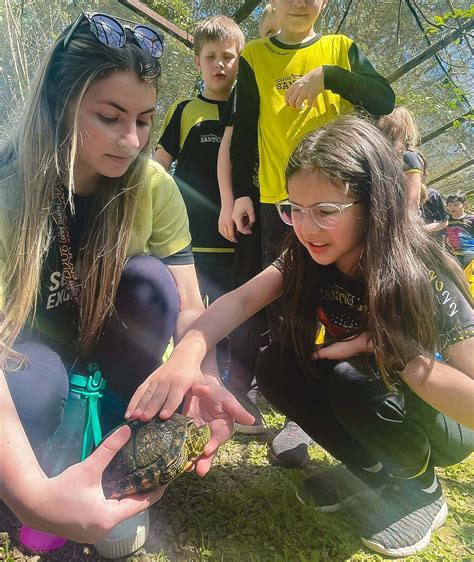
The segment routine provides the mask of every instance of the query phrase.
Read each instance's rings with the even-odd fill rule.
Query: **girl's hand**
[[[229,208],[222,206],[219,217],[218,222],[218,229],[220,234],[226,239],[232,242],[236,243],[237,239],[235,233],[235,224],[232,218],[233,205]]]
[[[312,354],[311,358],[315,360],[319,359],[340,360],[346,359],[362,353],[373,353],[374,350],[372,342],[369,337],[367,332],[364,332],[348,340],[337,342],[329,346],[320,348]]]
[[[192,385],[202,383],[202,374],[200,370],[186,365],[186,362],[180,361],[179,366],[175,365],[176,361],[171,358],[155,371],[137,388],[128,405],[125,418],[139,419],[143,421],[150,421],[161,409],[160,416],[163,420],[169,418],[180,404]]]
[[[186,399],[183,413],[192,418],[198,426],[208,423],[211,431],[211,437],[205,448],[203,453],[194,463],[195,469],[198,475],[203,476],[209,471],[210,467],[220,445],[226,442],[232,436],[235,420],[244,425],[250,425],[255,421],[254,417],[244,409],[233,395],[224,387],[210,377],[205,377],[205,384],[194,385]]]
[[[324,89],[324,71],[322,65],[295,81],[287,91],[285,95],[285,101],[289,106],[297,109],[301,109],[305,100],[307,100],[307,104],[310,108],[312,106],[316,98]]]
[[[37,500],[32,500],[33,504],[27,512],[20,514],[22,521],[31,527],[70,539],[80,543],[94,543],[103,538],[119,523],[146,509],[162,497],[166,487],[160,488],[152,492],[133,496],[120,500],[107,500],[103,493],[101,482],[103,471],[118,451],[129,439],[132,430],[127,426],[123,426],[107,439],[84,461],[68,468],[56,477],[49,479],[45,478],[37,487]]]

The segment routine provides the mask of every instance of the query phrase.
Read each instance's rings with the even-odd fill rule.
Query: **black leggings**
[[[416,476],[428,461],[434,466],[447,466],[459,462],[468,456],[474,448],[474,432],[448,418],[422,400],[405,385],[400,383],[395,393],[388,391],[369,365],[366,357],[357,357],[341,362],[322,360],[311,362],[311,372],[306,373],[300,364],[293,349],[277,343],[267,348],[260,356],[257,366],[257,381],[261,392],[273,405],[304,429],[312,439],[337,459],[351,467],[360,468],[372,466],[380,462],[395,476],[406,478]]]
[[[151,256],[136,256],[128,261],[122,274],[115,303],[115,312],[106,322],[103,333],[89,359],[99,363],[104,377],[107,381],[107,388],[127,402],[136,389],[161,363],[162,357],[175,327],[179,310],[179,298],[173,278],[167,269],[158,259]],[[69,351],[63,350],[53,342],[38,337],[13,346],[30,360],[28,366],[19,372],[5,372],[7,383],[20,418],[33,448],[46,441],[60,423],[68,389],[67,371],[71,368],[74,358]]]

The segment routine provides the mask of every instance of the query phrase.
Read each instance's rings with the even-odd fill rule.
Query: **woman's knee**
[[[127,262],[121,277],[117,295],[116,304],[116,309],[125,309],[130,314],[139,318],[155,317],[168,318],[175,324],[179,310],[179,298],[175,282],[167,267],[156,257],[148,255],[141,255],[130,258]]]
[[[5,374],[8,386],[17,411],[26,433],[33,447],[43,443],[57,428],[62,418],[62,414],[68,391],[68,379],[66,369],[59,355],[46,345],[36,342],[29,342],[14,346],[14,350],[24,355],[28,359],[20,371],[10,371],[6,370]]]

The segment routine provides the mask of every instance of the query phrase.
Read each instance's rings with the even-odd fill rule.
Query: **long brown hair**
[[[89,22],[83,19],[65,49],[62,42],[69,28],[65,30],[51,49],[38,72],[24,110],[19,128],[0,154],[0,166],[8,168],[8,183],[14,182],[18,204],[18,220],[12,221],[11,253],[6,264],[5,302],[0,327],[0,367],[25,322],[33,321],[43,262],[52,238],[52,224],[51,215],[55,189],[63,178],[67,179],[70,206],[73,210],[74,189],[73,166],[76,158],[77,136],[77,110],[86,91],[95,80],[103,79],[115,71],[131,72],[156,88],[160,70],[159,62],[134,44],[127,29],[127,43],[121,48],[111,48],[99,42],[89,31]],[[97,339],[104,321],[112,309],[118,284],[125,260],[136,204],[137,192],[144,179],[148,159],[149,141],[122,178],[104,178],[98,193],[94,197],[94,210],[85,240],[81,242],[80,261],[81,296],[78,347],[81,353],[87,352]],[[71,131],[68,113],[71,108],[75,114]]]
[[[470,301],[465,278],[456,261],[445,253],[425,230],[419,217],[407,210],[403,173],[394,149],[374,125],[361,118],[346,116],[304,137],[290,157],[286,170],[286,181],[301,170],[318,171],[337,187],[351,192],[365,205],[368,219],[363,251],[360,258],[360,269],[365,285],[368,324],[361,329],[367,331],[374,345],[375,357],[380,374],[388,387],[392,383],[394,373],[403,369],[411,359],[420,354],[432,357],[441,344],[435,322],[435,304],[433,292],[430,288],[429,269],[447,273]],[[314,342],[315,312],[319,292],[318,287],[325,268],[314,262],[295,234],[291,232],[284,260],[284,298],[283,323],[284,337],[292,339],[303,364],[308,362],[308,353]]]

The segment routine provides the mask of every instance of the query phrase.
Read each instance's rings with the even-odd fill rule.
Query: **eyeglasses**
[[[328,230],[336,228],[340,222],[343,212],[347,209],[361,202],[360,200],[347,204],[325,203],[319,203],[309,207],[303,207],[291,202],[288,199],[280,202],[276,203],[279,214],[284,223],[290,226],[294,226],[301,223],[305,214],[308,214],[320,228]]]
[[[138,46],[149,55],[155,58],[159,58],[163,55],[164,45],[164,40],[163,35],[158,31],[145,25],[135,25],[132,27],[122,24],[115,18],[106,14],[82,12],[69,31],[63,41],[63,47],[66,48],[73,35],[84,17],[89,21],[91,33],[96,37],[99,42],[113,48],[120,48],[124,46],[126,42],[126,28],[131,31]]]

